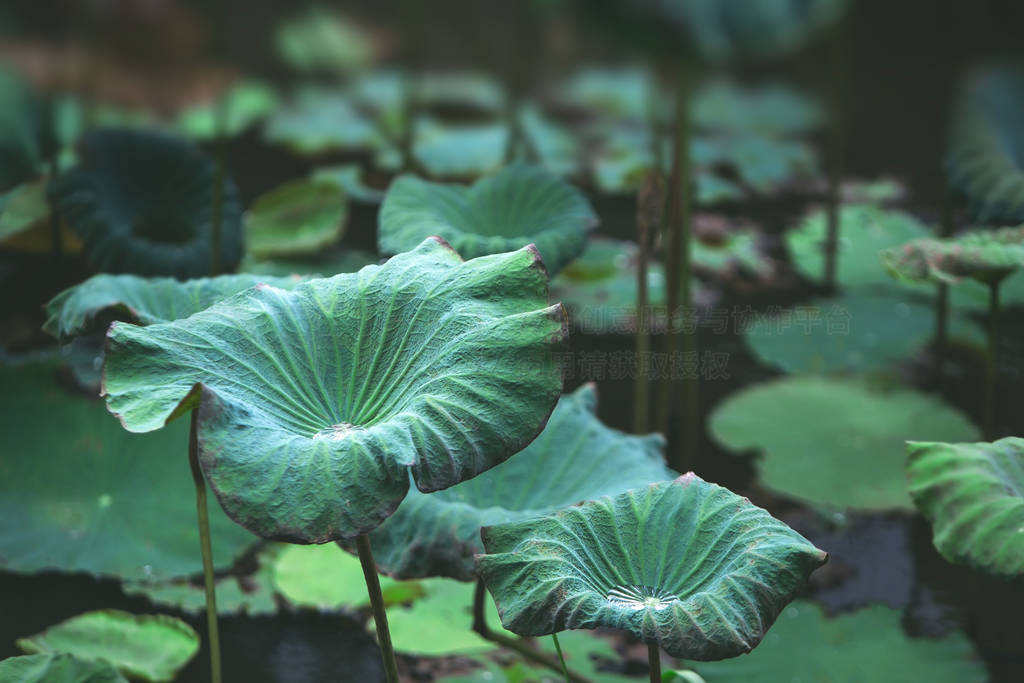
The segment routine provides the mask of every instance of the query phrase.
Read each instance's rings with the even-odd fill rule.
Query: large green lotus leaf
[[[414,82],[414,95],[420,107],[457,108],[474,109],[495,114],[500,113],[505,106],[506,96],[501,83],[487,74],[471,71],[429,72],[421,74]]]
[[[505,123],[445,124],[425,115],[415,121],[412,148],[412,154],[416,163],[430,176],[441,178],[472,178],[497,170],[504,162],[508,151],[510,135],[509,127]]]
[[[879,261],[879,252],[917,238],[928,237],[932,234],[925,225],[909,214],[868,204],[841,206],[839,221],[840,239],[838,252],[837,275],[839,283],[845,286],[887,284],[891,279]],[[821,278],[824,271],[825,243],[827,232],[827,216],[823,209],[810,215],[795,228],[786,233],[785,238],[795,267],[806,278],[816,281]]]
[[[299,179],[284,184],[260,196],[253,202],[247,215],[247,250],[256,260],[280,256],[284,257],[318,253],[325,247],[340,240],[345,224],[347,204],[344,192],[334,182],[312,179]]]
[[[776,312],[756,317],[745,329],[746,341],[761,361],[792,373],[810,372],[822,373],[881,370],[912,356],[926,346],[935,331],[935,307],[927,300],[912,298],[898,288],[889,287],[850,287],[837,298],[822,298],[783,308]],[[969,318],[955,314],[951,322],[950,334],[983,346],[985,333]]]
[[[961,84],[954,107],[945,164],[950,185],[968,197],[978,222],[990,224],[1018,224],[1024,221],[1024,170],[1021,166],[1021,153],[1024,149],[1022,130],[1024,105],[1024,65],[1013,62],[986,66],[975,70]]]
[[[46,152],[49,135],[49,111],[26,83],[15,72],[0,66],[0,192],[39,174]]]
[[[294,99],[288,106],[279,109],[264,123],[263,136],[268,142],[285,145],[297,155],[316,155],[339,151],[374,149],[384,144],[385,139],[375,123],[357,109],[350,96],[338,90],[320,87],[308,86],[299,90]]]
[[[795,376],[754,385],[729,397],[710,417],[710,430],[715,440],[736,452],[755,448],[763,454],[757,465],[764,486],[783,494],[820,505],[867,509],[912,508],[906,491],[903,442],[907,439],[959,441],[977,439],[978,430],[964,416],[932,396],[908,389],[876,390],[860,379],[831,379]]]
[[[289,544],[278,555],[273,564],[272,577],[274,589],[294,605],[322,609],[355,608],[369,605],[364,576],[359,559],[333,544],[315,545],[308,546]],[[380,577],[383,601],[389,605],[411,602],[423,595],[423,589],[417,581],[399,581],[386,577]]]
[[[639,67],[608,68],[588,67],[571,77],[557,89],[558,99],[562,105],[578,109],[591,115],[648,121],[651,106],[656,105],[657,83],[648,71]]]
[[[704,83],[693,96],[691,107],[691,118],[694,126],[698,129],[736,134],[749,133],[772,136],[785,136],[806,133],[821,126],[824,116],[820,106],[811,98],[799,91],[780,83],[768,83],[747,87],[742,86],[729,79],[717,78]]]
[[[530,242],[536,245],[550,273],[555,274],[567,263],[582,253],[586,243],[587,232],[598,223],[598,218],[586,197],[572,186],[539,167],[517,163],[479,181],[470,187],[435,183],[405,174],[393,182],[380,209],[378,239],[380,252],[390,254],[410,249],[429,235],[437,235],[448,241],[456,251],[468,258],[517,249]]]
[[[541,429],[560,394],[561,376],[550,354],[561,347],[567,333],[562,306],[547,306],[547,277],[537,250],[530,247],[465,262],[439,238],[433,238],[379,266],[368,266],[356,273],[302,283],[289,292],[263,284],[222,301],[186,319],[143,328],[116,322],[108,333],[104,386],[108,407],[130,431],[153,431],[198,405],[199,461],[228,516],[267,539],[309,543],[343,539],[372,530],[393,512],[408,491],[410,471],[421,491],[444,489],[491,468],[526,446]]]
[[[381,204],[385,195],[385,190],[371,186],[366,182],[363,168],[357,164],[341,164],[343,165],[318,167],[311,172],[310,177],[319,181],[328,181],[337,185],[345,194],[349,198],[356,202],[371,204]]]
[[[50,653],[12,657],[0,661],[0,683],[127,683],[127,679],[111,664],[103,660],[82,659],[66,653],[60,654]]]
[[[275,32],[275,43],[278,55],[283,61],[296,70],[306,72],[329,72],[337,74],[346,74],[369,65],[375,57],[375,49],[372,39],[360,28],[344,17],[324,7],[312,6],[280,23]]]
[[[201,149],[185,139],[151,131],[126,129],[99,129],[84,136],[79,145],[79,164],[55,179],[46,190],[55,209],[82,238],[87,256],[100,271],[201,278],[210,271],[215,164]],[[242,222],[240,201],[234,182],[224,179],[220,240],[222,269],[232,270],[242,257]]]
[[[570,176],[578,173],[582,164],[583,146],[581,141],[576,138],[569,129],[546,117],[535,105],[527,104],[522,106],[519,112],[519,125],[526,145],[538,163],[551,172],[560,176]]]
[[[913,240],[901,246],[884,250],[880,255],[884,265],[895,278],[912,282],[937,282],[955,284],[964,276],[984,283],[999,282],[1013,271],[1024,265],[1024,227],[970,232],[949,239],[925,238]]]
[[[106,660],[127,676],[146,681],[171,681],[179,670],[192,659],[199,650],[200,640],[195,631],[182,620],[166,615],[137,615],[117,610],[102,610],[82,614],[55,625],[36,635],[18,639],[17,646],[26,653],[68,653],[80,658]]]
[[[249,616],[275,614],[278,609],[273,581],[273,563],[282,551],[278,544],[267,544],[254,558],[258,568],[247,574],[228,573],[219,575],[216,579],[217,612],[222,615],[245,614]],[[193,615],[204,613],[206,608],[205,592],[201,577],[186,577],[165,581],[126,581],[121,584],[125,595],[144,597],[154,604],[164,608],[170,608]],[[308,547],[290,545],[286,547]]]
[[[975,654],[969,640],[962,633],[954,632],[940,639],[908,637],[903,630],[901,612],[884,606],[873,606],[831,619],[827,618],[819,605],[805,601],[796,601],[785,609],[756,650],[748,655],[726,661],[696,664],[695,668],[710,683],[746,683],[750,681],[769,683],[862,683],[869,680],[890,683],[982,683],[989,679],[984,664]]]
[[[945,558],[953,562],[969,565],[1000,576],[1011,578],[1024,574],[1024,446],[1024,439],[1009,437],[990,443],[959,443],[911,442],[907,444],[910,494],[916,506],[933,524],[935,545]]]
[[[58,294],[46,305],[47,319],[42,329],[64,343],[83,334],[104,333],[111,320],[121,320],[138,325],[147,325],[184,318],[208,307],[217,301],[261,283],[269,284],[282,289],[289,289],[299,282],[297,278],[247,274],[227,275],[181,281],[171,278],[144,278],[132,275],[99,274]]]
[[[487,554],[479,556],[477,569],[494,597],[503,626],[522,635],[544,635],[568,629],[608,627],[624,629],[648,643],[657,643],[672,656],[699,660],[720,659],[751,651],[812,571],[824,563],[827,555],[770,514],[731,492],[689,473],[679,478],[563,509],[544,517],[483,528],[481,532]]]
[[[502,465],[446,490],[428,494],[411,493],[395,513],[370,535],[378,568],[383,572],[401,579],[441,576],[467,581],[474,578],[473,555],[483,552],[479,527],[529,518],[585,500],[616,493],[676,476],[663,464],[664,439],[660,435],[634,436],[607,427],[595,416],[597,397],[594,385],[585,385],[572,394],[562,397],[541,434],[525,449]]]
[[[23,183],[14,188],[0,198],[0,243],[32,227],[44,218],[49,215],[49,206],[46,200],[45,190],[46,180],[40,179]]]
[[[142,580],[155,580],[199,573],[201,569],[193,484],[187,462],[188,425],[179,423],[157,434],[133,435],[125,432],[98,402],[62,391],[52,378],[57,365],[51,361],[30,363],[22,367],[0,366],[0,381],[5,389],[0,400],[5,419],[0,429],[0,439],[5,446],[0,458],[0,566],[9,571],[26,572],[55,569]],[[226,568],[256,538],[229,521],[215,506],[210,511],[215,567]]]
[[[225,136],[232,137],[239,135],[271,114],[279,104],[278,96],[275,90],[268,85],[257,81],[245,80],[234,84],[213,101],[195,105],[178,114],[177,127],[185,134],[198,139],[207,140],[215,138],[218,133],[218,116],[224,116],[222,131]]]

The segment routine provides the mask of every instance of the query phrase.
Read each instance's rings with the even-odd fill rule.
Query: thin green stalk
[[[376,565],[372,553],[369,537],[365,534],[360,534],[356,539],[357,548],[373,612],[378,641],[384,666],[387,683],[399,683],[397,664],[388,626],[386,613]]]
[[[936,308],[935,353],[935,374],[940,387],[943,383],[944,370],[947,353],[949,301],[949,285],[945,283],[937,283]],[[943,197],[938,236],[944,238],[951,236],[953,231],[952,206],[952,194],[947,186]]]
[[[208,636],[210,652],[211,680],[215,683],[222,683],[221,658],[216,600],[216,591],[205,481],[198,460],[197,417],[197,410],[192,410],[190,418],[190,427],[188,453],[190,466],[196,493],[197,514],[203,567],[206,604]]]
[[[226,168],[226,136],[225,131],[228,114],[229,100],[225,91],[224,95],[216,105],[215,116],[215,174],[212,195],[211,230],[211,259],[210,268],[211,276],[217,276],[222,272],[221,252],[221,245],[223,214],[223,199]]]
[[[650,356],[651,345],[650,336],[651,314],[648,298],[648,278],[649,262],[653,233],[660,227],[664,198],[663,184],[660,169],[656,168],[649,172],[638,192],[636,217],[638,250],[637,271],[636,327],[635,350],[637,359],[634,392],[633,432],[638,434],[645,433],[650,429],[650,380],[648,370],[643,361]]]
[[[845,127],[845,90],[848,86],[846,63],[845,21],[841,21],[837,24],[831,45],[829,84],[828,91],[829,113],[827,174],[828,178],[827,203],[827,234],[824,247],[825,255],[823,279],[826,287],[830,290],[834,290],[837,283],[838,251],[840,225],[841,179],[845,161],[844,156],[846,140]]]
[[[561,663],[563,675],[566,683],[571,683],[567,666],[556,634],[552,633],[552,638],[559,660]]]
[[[989,284],[990,291],[988,313],[988,348],[985,378],[985,399],[984,432],[985,439],[990,441],[995,439],[995,429],[996,381],[998,362],[998,342],[999,294],[1000,280]]]
[[[660,651],[657,643],[648,643],[648,655],[650,678],[650,683],[661,683],[661,672]]]
[[[51,257],[53,261],[59,263],[63,255],[63,251],[62,236],[60,226],[60,217],[51,206],[49,217],[49,223],[51,243]],[[49,177],[51,181],[57,177],[59,171],[57,146],[56,145],[50,156],[48,165],[49,169]]]
[[[537,650],[529,645],[522,639],[511,638],[501,633],[492,631],[487,627],[484,611],[484,600],[486,589],[482,581],[478,579],[474,593],[472,630],[483,638],[500,646],[515,652],[527,659],[555,671],[560,671],[566,674],[570,683],[593,683],[588,679],[568,669],[563,661],[546,653]]]

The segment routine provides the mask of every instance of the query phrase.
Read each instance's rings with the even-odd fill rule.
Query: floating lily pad
[[[40,634],[18,639],[17,646],[26,653],[68,653],[84,659],[106,660],[127,676],[152,682],[171,681],[177,672],[195,656],[199,649],[199,637],[193,629],[181,620],[165,615],[136,615],[117,610],[100,610],[79,615],[49,628]]]
[[[476,109],[486,113],[499,114],[504,108],[506,99],[504,90],[500,82],[487,74],[476,72],[428,72],[420,75],[415,81],[414,93],[419,105],[425,107]]]
[[[186,278],[207,275],[210,269],[215,163],[189,141],[158,132],[124,129],[100,129],[86,135],[79,144],[79,165],[55,178],[46,191],[55,209],[82,238],[88,257],[99,270]],[[220,240],[222,269],[231,270],[242,257],[241,205],[234,182],[224,179]]]
[[[720,659],[748,652],[759,642],[783,606],[790,601],[812,571],[825,562],[827,555],[794,531],[748,501],[691,473],[677,479],[571,507],[541,518],[488,527],[481,531],[487,554],[478,557],[478,571],[494,597],[503,626],[522,635],[544,635],[568,629],[607,627],[624,629],[648,643],[656,643],[672,656],[699,660]]]
[[[797,181],[813,178],[819,173],[818,157],[813,147],[807,142],[795,139],[783,139],[753,134],[738,134],[725,136],[701,137],[694,139],[691,148],[692,161],[698,168],[725,167],[733,170],[740,181],[755,192],[762,195],[770,195]]]
[[[255,258],[262,259],[278,256],[291,256],[317,253],[327,246],[340,240],[345,226],[347,207],[345,194],[335,183],[323,180],[302,179],[289,182],[262,195],[254,201],[247,215],[247,245],[249,253]]]
[[[0,369],[4,390],[0,402],[5,419],[0,431],[6,454],[0,460],[0,566],[9,571],[26,572],[55,569],[140,580],[156,580],[202,572],[196,526],[194,488],[187,461],[188,425],[179,424],[153,435],[131,435],[119,427],[98,402],[65,393],[54,382],[55,363],[50,361]],[[230,521],[214,506],[210,511],[215,567],[226,568],[256,538]]]
[[[265,276],[248,274],[228,275],[182,281],[171,278],[144,278],[136,276],[99,274],[56,295],[46,306],[47,318],[42,329],[63,342],[82,335],[105,332],[111,320],[121,320],[138,325],[146,325],[184,318],[208,307],[217,301],[262,282],[286,290],[298,283],[298,278]]]
[[[241,81],[230,86],[226,91],[213,101],[200,104],[188,108],[178,116],[177,125],[182,132],[192,137],[205,140],[214,138],[218,132],[218,117],[223,115],[223,134],[228,137],[233,137],[242,133],[272,113],[278,104],[278,97],[274,89],[267,85],[256,81]]]
[[[510,135],[508,127],[503,123],[457,124],[445,124],[425,116],[417,120],[414,126],[412,154],[416,162],[429,176],[441,178],[473,178],[498,169],[504,162],[508,151]]]
[[[393,182],[380,210],[378,240],[382,253],[396,253],[411,248],[429,235],[437,235],[448,241],[457,252],[468,258],[517,249],[529,243],[535,244],[549,272],[555,274],[568,262],[582,253],[586,242],[587,232],[597,224],[598,218],[584,195],[567,183],[538,167],[521,164],[513,164],[469,187],[428,182],[410,175],[401,176]]]
[[[46,200],[45,189],[46,179],[40,179],[35,181],[26,182],[14,188],[0,199],[0,243],[4,242],[21,232],[30,228],[49,215],[49,206]]]
[[[840,239],[838,253],[837,274],[838,282],[844,286],[886,284],[891,280],[879,260],[879,252],[917,238],[928,237],[932,234],[925,225],[911,215],[898,211],[885,209],[869,204],[843,206],[840,210]],[[821,278],[824,271],[825,243],[827,232],[827,218],[824,210],[819,210],[807,217],[800,225],[786,233],[785,239],[796,269],[806,278],[816,281]]]
[[[50,653],[12,657],[0,661],[0,683],[127,683],[127,679],[111,664],[103,660],[82,659],[69,654],[59,654]]]
[[[811,372],[822,373],[881,370],[912,356],[926,346],[936,332],[935,307],[929,301],[910,297],[904,292],[891,287],[850,287],[838,298],[822,298],[783,308],[754,318],[745,329],[746,340],[761,361],[792,373]],[[950,335],[979,344],[984,344],[984,331],[965,316],[955,315],[951,322]]]
[[[735,451],[757,449],[763,456],[756,463],[764,486],[785,495],[819,505],[867,509],[912,508],[906,491],[903,442],[908,439],[961,441],[977,439],[978,429],[961,414],[930,395],[907,389],[876,390],[860,379],[829,379],[797,376],[758,384],[734,394],[716,409],[710,420],[710,432],[719,443]]]
[[[703,84],[692,97],[691,116],[693,124],[697,129],[733,133],[752,133],[771,136],[791,136],[809,132],[821,126],[824,116],[820,106],[811,98],[797,90],[782,84],[770,83],[745,87],[726,79],[713,79]]]
[[[910,494],[919,510],[933,523],[934,543],[943,556],[952,562],[968,565],[1007,578],[1024,575],[1024,439],[1009,437],[990,443],[957,443],[911,442],[907,444]]]
[[[369,65],[375,57],[375,48],[372,40],[364,31],[341,15],[321,6],[312,6],[283,22],[276,30],[275,41],[278,54],[283,61],[298,71],[323,71],[338,74],[344,74]]]
[[[296,605],[321,609],[370,607],[364,577],[359,559],[333,544],[318,545],[289,545],[282,550],[274,562],[272,571],[273,585],[287,600]],[[392,605],[410,602],[420,597],[424,593],[420,583],[413,581],[399,581],[386,577],[380,577],[382,593],[385,604]]]
[[[632,436],[607,427],[595,416],[597,397],[594,385],[585,385],[572,394],[561,398],[542,433],[525,449],[500,466],[446,490],[428,494],[411,493],[394,514],[370,535],[378,568],[397,579],[442,576],[468,581],[474,577],[473,555],[484,551],[480,541],[480,526],[531,518],[575,503],[617,493],[675,476],[663,463],[664,440],[660,435]]]
[[[1018,224],[1024,221],[1024,169],[1021,165],[1020,151],[1024,146],[1022,110],[1024,112],[1024,65],[1017,63],[992,64],[976,70],[961,84],[954,108],[945,164],[950,185],[968,197],[978,223],[995,224]]]
[[[310,175],[315,180],[332,182],[344,191],[346,196],[354,201],[371,204],[378,204],[382,202],[386,191],[366,184],[364,170],[357,164],[344,164],[339,166],[319,167],[313,170]]]
[[[1000,282],[1012,272],[1024,265],[1024,228],[1019,227],[996,230],[971,232],[949,239],[916,239],[901,246],[885,250],[880,255],[884,265],[895,278],[912,282],[928,281],[954,284],[964,277],[987,283]]]
[[[975,654],[969,640],[961,633],[955,632],[940,639],[908,637],[903,630],[900,611],[882,606],[873,606],[831,619],[827,618],[819,605],[805,601],[796,601],[786,608],[756,650],[748,655],[727,661],[697,664],[695,668],[710,683],[744,683],[755,680],[766,683],[792,683],[799,680],[808,683],[859,683],[869,680],[903,683],[926,681],[937,683],[982,683],[989,679],[985,667]]]
[[[300,89],[293,101],[273,114],[265,123],[262,136],[269,142],[284,145],[298,155],[315,155],[341,151],[374,149],[387,142],[374,122],[359,111],[354,105],[351,97],[341,91],[311,86]]]
[[[435,237],[377,267],[300,284],[290,292],[263,285],[226,299],[186,319],[141,328],[116,322],[109,331],[104,381],[108,407],[130,431],[153,431],[198,405],[199,462],[228,516],[267,539],[309,543],[343,539],[371,531],[392,513],[408,492],[410,472],[422,492],[446,488],[496,465],[526,446],[541,429],[560,393],[561,375],[550,354],[559,349],[567,333],[561,305],[547,306],[547,278],[535,248],[463,262],[451,248]]]
[[[603,68],[592,67],[584,69],[567,80],[558,90],[558,97],[561,104],[598,116],[607,116],[645,121],[650,119],[649,113],[657,91],[657,84],[648,71],[639,67]]]

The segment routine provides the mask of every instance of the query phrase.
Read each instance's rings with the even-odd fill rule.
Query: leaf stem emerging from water
[[[190,416],[190,427],[188,453],[190,466],[196,492],[197,515],[202,557],[206,603],[208,635],[210,652],[211,680],[215,683],[221,683],[221,659],[216,599],[215,581],[205,482],[198,461],[197,413],[194,408]]]
[[[388,626],[386,613],[376,565],[373,556],[369,538],[366,534],[360,534],[356,539],[357,548],[373,612],[378,641],[384,666],[387,683],[399,683],[397,664]]]
[[[564,678],[566,683],[571,683],[568,670],[565,661],[556,633],[552,633],[552,639],[561,665]]]
[[[657,643],[648,643],[648,654],[650,677],[650,683],[661,683],[661,674],[660,651]]]

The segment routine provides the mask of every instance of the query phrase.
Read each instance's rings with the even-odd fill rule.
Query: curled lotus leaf
[[[970,232],[951,239],[925,238],[917,239],[900,246],[882,251],[880,255],[884,265],[892,275],[898,279],[913,282],[929,281],[956,284],[963,276],[987,283],[997,283],[1024,264],[1024,226],[994,230]]]
[[[476,477],[445,490],[429,494],[410,493],[397,512],[370,535],[379,570],[400,579],[442,576],[468,581],[474,577],[473,556],[481,552],[480,527],[534,517],[585,500],[613,494],[675,476],[663,462],[664,439],[660,435],[634,436],[607,427],[596,417],[597,389],[589,384],[561,398],[544,430],[529,446],[508,461]]]
[[[201,149],[185,139],[158,132],[127,129],[99,129],[83,137],[79,145],[79,164],[56,178],[46,191],[57,212],[82,239],[87,256],[99,270],[110,272],[132,272],[147,275],[167,275],[183,278],[204,276],[210,270],[215,164]],[[242,258],[242,213],[237,189],[232,181],[224,179],[220,239],[222,268],[231,270]]]
[[[166,615],[137,615],[118,610],[101,610],[81,614],[55,625],[36,635],[18,639],[17,646],[26,653],[68,653],[83,659],[104,660],[112,664],[125,675],[140,680],[156,682],[171,681],[178,670],[190,661],[199,650],[199,636],[189,625],[179,619]]]
[[[1024,221],[1024,170],[1021,163],[1021,153],[1024,149],[1022,130],[1024,105],[1024,63],[1001,63],[979,68],[968,74],[960,86],[954,105],[945,165],[950,185],[967,197],[977,222],[989,224],[1017,224]]]
[[[828,556],[793,530],[740,496],[689,473],[679,478],[568,508],[544,517],[483,528],[482,537],[487,554],[478,557],[478,570],[495,599],[503,626],[521,635],[538,636],[570,629],[609,627],[626,630],[646,642],[659,644],[670,655],[686,659],[713,660],[735,656],[752,650],[812,571],[822,565]]]
[[[297,278],[247,274],[227,275],[181,281],[171,278],[147,278],[131,275],[99,274],[58,294],[46,305],[47,319],[43,326],[44,330],[64,343],[81,335],[104,332],[111,321],[120,320],[137,325],[148,325],[184,318],[208,307],[217,301],[261,283],[265,283],[281,289],[289,289],[299,282]]]
[[[391,185],[380,210],[378,242],[382,253],[396,253],[410,248],[429,235],[438,235],[446,240],[464,257],[470,258],[517,249],[528,243],[535,244],[549,270],[553,275],[584,250],[588,231],[598,223],[598,218],[585,196],[571,185],[539,167],[517,163],[477,182],[470,187],[429,182],[410,175],[400,176]]]
[[[910,496],[917,507],[933,524],[935,545],[942,555],[951,562],[968,565],[999,576],[1012,578],[1024,575],[1024,438],[1009,437],[990,443],[907,442]]]
[[[102,660],[84,659],[65,653],[48,653],[11,657],[0,661],[0,683],[127,683],[127,679],[110,663]]]
[[[501,83],[491,76],[483,73],[469,71],[451,71],[447,72],[428,72],[421,75],[414,81],[414,95],[420,107],[455,108],[472,109],[492,113],[500,113],[505,105],[506,96]]]
[[[541,430],[560,393],[561,375],[551,355],[562,346],[568,331],[561,305],[547,306],[547,275],[534,247],[464,262],[443,240],[435,237],[379,266],[302,283],[288,292],[264,284],[219,302],[187,319],[143,327],[115,323],[108,332],[103,384],[108,407],[129,431],[152,431],[197,406],[199,462],[228,516],[264,538],[304,543],[338,540],[371,531],[393,512],[408,492],[410,473],[420,491],[441,490],[489,469],[525,447]]]
[[[253,202],[247,215],[248,254],[257,260],[278,256],[289,256],[314,254],[339,241],[343,233],[347,211],[346,197],[343,189],[337,184],[328,180],[310,178],[290,181],[260,196]]]
[[[332,152],[375,149],[385,143],[385,138],[374,122],[360,111],[350,96],[343,92],[325,87],[306,86],[300,89],[292,101],[275,112],[264,124],[263,135],[268,142],[284,145],[296,154],[313,156]]]

